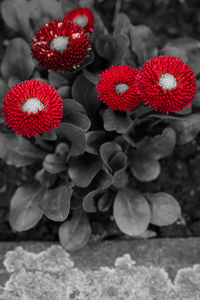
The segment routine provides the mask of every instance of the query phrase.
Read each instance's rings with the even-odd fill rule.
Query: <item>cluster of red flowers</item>
[[[89,33],[93,31],[94,16],[91,10],[85,7],[76,9],[68,12],[63,20],[54,20],[42,26],[34,36],[31,42],[31,46],[32,56],[38,61],[41,66],[50,70],[66,72],[70,71],[79,67],[89,55],[91,48]],[[55,89],[42,81],[30,80],[17,84],[11,88],[3,100],[2,109],[6,124],[19,135],[23,135],[28,137],[35,136],[58,127],[63,116],[63,105],[61,97]]]
[[[91,49],[91,45],[89,36],[88,32],[92,32],[93,22],[94,24],[94,19],[92,11],[88,8],[84,7],[83,9],[82,7],[71,11],[66,14],[64,20],[54,20],[46,24],[44,24],[34,36],[31,42],[31,46],[32,56],[38,61],[41,66],[50,70],[57,71],[67,72],[80,67],[80,65],[89,55]]]
[[[197,86],[195,77],[189,66],[180,59],[172,56],[163,55],[151,59],[146,62],[139,71],[131,66],[123,65],[113,66],[106,70],[100,74],[100,79],[97,84],[97,90],[99,98],[107,105],[115,110],[120,110],[125,111],[135,108],[143,101],[151,107],[165,113],[181,110],[190,105],[195,95]],[[67,13],[63,20],[55,20],[43,25],[34,36],[31,42],[31,46],[32,56],[45,68],[58,71],[67,72],[79,67],[89,55],[91,48],[89,33],[93,31],[93,27],[94,19],[92,11],[87,8],[78,8]],[[16,133],[30,137],[50,130],[59,126],[63,115],[62,100],[55,89],[42,81],[30,80],[18,84],[10,89],[8,93],[3,100],[2,108],[5,121]]]
[[[102,101],[115,110],[119,109],[125,111],[134,108],[140,104],[142,100],[151,107],[165,113],[182,110],[184,108],[190,105],[195,95],[197,86],[195,76],[190,67],[180,59],[172,56],[162,55],[148,60],[138,72],[135,68],[124,65],[111,67],[100,75],[100,79],[97,85],[97,90]]]

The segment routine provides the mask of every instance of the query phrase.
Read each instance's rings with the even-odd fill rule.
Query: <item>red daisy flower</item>
[[[62,100],[58,92],[52,87],[46,83],[42,81],[32,80],[28,80],[20,83],[12,87],[4,98],[2,105],[3,114],[7,125],[12,128],[13,131],[22,136],[22,135],[30,137],[50,130],[59,126],[63,115],[63,105]]]
[[[87,32],[81,27],[69,21],[54,20],[54,21],[44,24],[34,36],[31,43],[32,56],[45,68],[50,69],[56,71],[60,71],[67,72],[80,66],[80,65],[89,54],[88,53],[91,48],[90,40]]]
[[[66,13],[64,20],[68,20],[82,27],[87,31],[92,32],[93,30],[94,17],[93,13],[89,8],[85,7],[81,7],[70,11]]]
[[[125,111],[134,108],[139,105],[141,101],[141,97],[140,97],[136,88],[136,77],[139,71],[130,66],[124,65],[119,65],[117,66],[113,66],[106,70],[100,74],[100,79],[97,85],[97,91],[99,94],[99,98],[110,107],[116,110]]]
[[[180,59],[172,56],[163,55],[151,59],[146,62],[142,67],[137,77],[137,82],[136,84],[141,96],[144,100],[145,104],[149,104],[149,106],[156,109],[168,114],[168,112],[177,111],[181,110],[185,107],[190,105],[195,95],[197,86],[195,76],[192,71],[191,68]]]

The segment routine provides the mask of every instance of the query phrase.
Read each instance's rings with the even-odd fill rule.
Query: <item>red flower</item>
[[[67,12],[64,18],[64,20],[68,20],[82,27],[87,31],[88,31],[92,32],[93,30],[94,17],[93,13],[89,8],[85,7],[81,7]]]
[[[190,105],[195,95],[196,89],[197,88],[195,76],[189,66],[180,59],[172,56],[163,55],[151,59],[146,62],[141,69],[137,77],[137,87],[139,91],[141,96],[147,104],[151,107],[166,113],[181,110],[185,107]]]
[[[17,134],[26,136],[30,137],[50,130],[59,126],[63,115],[62,100],[60,96],[56,90],[45,82],[34,80],[28,80],[20,83],[12,87],[4,98],[3,100],[2,109],[6,124],[14,130]]]
[[[80,65],[88,55],[89,50],[91,50],[90,40],[87,32],[81,27],[69,21],[54,20],[54,21],[44,24],[34,36],[31,43],[32,56],[45,68],[50,69],[56,71],[69,71],[74,68],[75,69],[80,66]]]
[[[134,108],[140,104],[141,99],[137,91],[136,86],[136,77],[139,71],[130,66],[124,65],[119,65],[117,66],[113,66],[101,74],[100,75],[100,79],[97,85],[97,91],[99,94],[99,98],[110,107],[116,110],[120,110],[125,111]]]

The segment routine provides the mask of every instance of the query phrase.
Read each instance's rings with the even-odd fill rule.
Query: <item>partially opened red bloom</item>
[[[124,65],[119,65],[117,66],[113,66],[106,70],[100,74],[100,79],[97,85],[97,91],[99,94],[99,98],[110,107],[116,110],[125,111],[134,108],[139,105],[141,101],[141,97],[140,97],[136,88],[136,77],[139,71],[130,66]]]
[[[145,102],[145,104],[149,104],[149,106],[165,113],[182,110],[184,108],[190,105],[195,95],[197,86],[195,76],[191,68],[180,59],[171,56],[164,55],[153,58],[149,60],[144,64],[137,77],[137,86],[140,93]]]
[[[90,32],[94,31],[93,30],[94,17],[93,13],[89,8],[85,7],[81,7],[70,11],[66,13],[64,20],[68,20],[74,23],[75,24],[77,24],[82,27],[86,30]]]
[[[63,115],[63,105],[62,100],[58,92],[52,87],[46,83],[42,81],[32,80],[28,80],[20,83],[12,87],[4,98],[3,100],[2,109],[6,124],[14,130],[17,134],[30,137],[36,135],[43,133],[59,126]]]
[[[91,46],[89,37],[87,32],[81,27],[69,21],[54,20],[54,21],[44,24],[34,36],[31,42],[31,46],[32,56],[45,68],[56,71],[60,71],[67,72],[80,66],[80,65],[89,55],[89,50],[91,50]]]

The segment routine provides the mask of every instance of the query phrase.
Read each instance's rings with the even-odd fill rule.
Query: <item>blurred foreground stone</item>
[[[187,300],[200,299],[200,238],[188,238],[186,239],[165,239],[114,241],[106,241],[99,244],[92,244],[79,251],[70,254],[64,251],[59,245],[47,243],[26,242],[22,243],[0,243],[0,300],[69,300],[67,299],[88,300],[93,299],[98,300],[117,299],[134,300],[152,299],[163,300]]]

